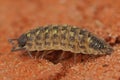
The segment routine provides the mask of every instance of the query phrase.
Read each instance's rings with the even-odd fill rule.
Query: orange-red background
[[[119,80],[120,78],[120,44],[115,41],[119,38],[119,42],[120,41],[120,1],[118,0],[0,0],[0,80]],[[84,28],[105,39],[110,43],[113,44],[113,47],[115,51],[109,57],[109,55],[96,58],[93,56],[84,55],[80,56],[80,54],[77,58],[77,63],[73,65],[73,60],[72,58],[67,60],[65,60],[57,64],[53,64],[53,63],[45,59],[41,60],[36,60],[32,59],[28,56],[24,56],[22,52],[10,52],[10,50],[12,46],[8,43],[8,39],[11,38],[17,38],[23,33],[31,29],[36,27],[37,26],[46,25],[48,24],[69,24],[78,26]],[[83,61],[81,61],[81,58],[83,58]]]

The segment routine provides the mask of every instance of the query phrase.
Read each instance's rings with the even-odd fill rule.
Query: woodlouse
[[[77,54],[77,53],[88,54],[98,55],[103,54],[109,54],[113,51],[112,47],[103,40],[99,38],[90,32],[84,29],[79,28],[75,26],[67,25],[45,25],[47,26],[39,27],[37,28],[29,31],[29,32],[22,34],[19,38],[15,39],[10,39],[9,41],[14,45],[12,49],[12,51],[22,50],[33,51],[39,51],[54,50],[58,50],[69,51],[74,53]],[[17,45],[14,44],[14,41],[17,41]]]

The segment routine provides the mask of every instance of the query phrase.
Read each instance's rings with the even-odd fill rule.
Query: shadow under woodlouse
[[[92,61],[96,59],[97,58],[104,56],[105,55],[98,55],[94,56],[96,55],[84,54],[77,54],[77,56],[75,56],[76,57],[76,61],[74,61],[74,56],[74,54],[72,52],[66,51],[64,55],[62,56],[60,60],[59,61],[60,55],[61,55],[63,51],[61,50],[56,50],[51,53],[47,55],[45,55],[42,59],[41,57],[44,53],[44,51],[40,51],[40,52],[35,51],[31,52],[31,54],[33,57],[33,59],[38,59],[36,60],[45,59],[49,61],[50,61],[55,64],[60,63],[61,63],[68,60],[68,62],[70,58],[71,59],[73,60],[72,63],[75,62],[75,64],[78,63],[85,63],[87,61]],[[28,52],[23,52],[25,53],[21,54],[22,57],[24,57],[27,56],[25,57],[30,56],[26,53]],[[36,55],[37,54],[39,55]]]
[[[57,61],[54,63],[60,62],[58,61],[63,60],[67,58],[68,57],[64,58],[62,51],[64,52],[69,51],[64,55],[68,55],[67,53],[71,53],[75,56],[79,54],[93,55],[97,56],[98,55],[111,54],[113,50],[111,46],[106,42],[102,39],[98,37],[90,32],[84,29],[76,27],[77,26],[67,25],[45,25],[47,26],[39,27],[38,27],[23,34],[19,37],[14,39],[9,39],[9,41],[13,46],[14,47],[10,50],[13,51],[26,50],[27,52],[30,56],[31,58],[34,54],[37,59],[37,56],[35,55],[41,56],[41,58],[45,58],[50,60],[51,61]],[[51,53],[52,49],[54,51]],[[75,59],[74,60],[76,63]],[[31,54],[32,52],[32,56]],[[53,57],[52,55],[53,53]]]

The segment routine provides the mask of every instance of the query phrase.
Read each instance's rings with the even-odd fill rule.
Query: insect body
[[[53,50],[57,50],[70,51],[74,53],[92,54],[96,55],[105,54],[110,54],[113,50],[109,44],[108,44],[103,40],[97,37],[93,34],[84,29],[79,28],[74,26],[68,25],[46,25],[48,26],[39,27],[28,32],[23,34],[17,39],[10,39],[11,44],[12,43],[16,40],[17,41],[17,45],[15,45],[12,49],[12,51],[21,50],[21,49],[25,49],[29,51],[38,51]]]

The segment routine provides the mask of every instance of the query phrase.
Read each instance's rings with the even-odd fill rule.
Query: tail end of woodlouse
[[[114,49],[110,46],[106,48],[105,51],[106,54],[111,55],[114,50],[112,50]]]
[[[113,49],[111,45],[110,47],[110,45],[106,43],[107,44],[104,44],[103,48],[99,50],[103,53],[101,54],[110,55],[113,53],[114,49]]]
[[[102,39],[97,37],[98,36],[92,35],[94,34],[89,33],[88,44],[89,42],[89,47],[93,49],[93,51],[96,51],[96,53],[98,52],[98,54],[96,54],[94,55],[105,55],[103,54],[108,55],[109,55],[114,51],[112,47],[112,46]]]
[[[19,41],[17,40],[19,39],[8,39],[8,42],[12,44],[12,47],[11,52],[17,51],[25,49],[25,48],[18,47],[15,42]]]

